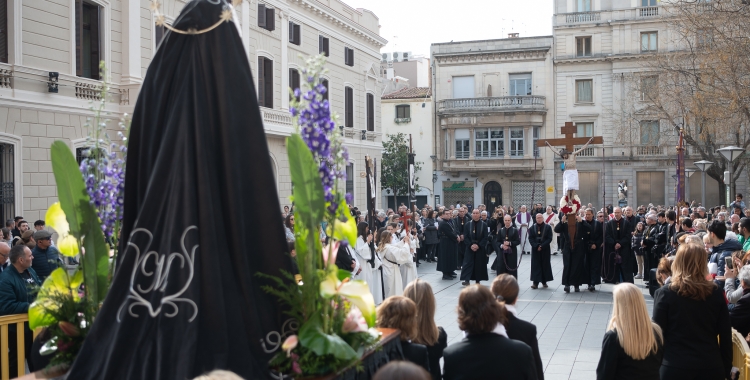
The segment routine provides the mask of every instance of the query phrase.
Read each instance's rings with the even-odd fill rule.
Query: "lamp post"
[[[733,167],[732,162],[743,154],[745,150],[743,148],[735,146],[729,146],[717,150],[728,162],[729,170],[730,172],[729,183],[726,185],[730,187],[727,191],[727,199],[726,204],[728,205],[731,203],[733,175]]]
[[[699,161],[694,163],[698,169],[702,172],[702,198],[701,206],[705,207],[706,203],[705,198],[705,173],[713,164],[713,162],[705,160],[704,160]]]
[[[691,203],[690,196],[690,190],[689,179],[696,171],[696,169],[685,168],[686,184],[685,188],[686,192],[686,202],[688,205],[689,208]]]

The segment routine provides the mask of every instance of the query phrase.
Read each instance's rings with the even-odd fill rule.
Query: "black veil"
[[[169,31],[149,67],[133,115],[127,162],[124,218],[118,268],[106,299],[70,373],[70,379],[186,379],[214,369],[227,369],[247,379],[268,378],[267,362],[288,332],[291,324],[276,299],[262,292],[256,272],[278,275],[280,269],[291,270],[271,161],[247,56],[236,26],[231,20],[204,34],[186,35]],[[226,0],[194,0],[187,4],[173,26],[181,31],[206,29],[218,21]]]

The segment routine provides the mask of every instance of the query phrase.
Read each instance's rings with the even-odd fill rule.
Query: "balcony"
[[[653,6],[649,7],[638,7],[637,10],[637,17],[642,19],[643,18],[651,18],[658,17],[659,15],[659,7]]]
[[[407,123],[411,122],[411,118],[407,117],[408,118],[396,118],[394,119],[394,123],[398,124]]]
[[[546,100],[544,96],[516,96],[494,97],[451,99],[440,100],[437,105],[438,113],[466,113],[489,112],[524,111],[524,110],[535,111],[546,111]]]
[[[637,146],[636,149],[636,154],[639,156],[660,156],[664,155],[664,148],[660,146]]]
[[[491,171],[502,171],[506,172],[519,171],[529,173],[534,170],[535,165],[534,158],[530,156],[516,157],[476,157],[472,159],[466,154],[462,152],[457,152],[455,159],[446,159],[442,160],[442,170],[452,172],[468,171],[473,173]],[[536,162],[537,171],[543,169],[543,159],[537,157]],[[461,153],[460,158],[458,153]]]
[[[601,21],[601,12],[578,12],[572,13],[565,14],[565,23],[568,24],[584,23],[589,22],[596,22]]]

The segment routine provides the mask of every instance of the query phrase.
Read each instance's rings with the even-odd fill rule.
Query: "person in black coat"
[[[457,257],[458,269],[462,269],[461,265],[462,265],[466,248],[465,236],[463,234],[464,229],[465,225],[469,222],[470,218],[467,214],[467,210],[465,206],[459,207],[459,212],[457,217],[453,219],[453,224],[456,231],[460,238],[458,245]]]
[[[537,380],[537,373],[532,350],[527,344],[508,338],[503,324],[507,322],[506,312],[503,307],[486,287],[479,285],[473,285],[463,289],[459,297],[458,306],[458,327],[467,334],[462,340],[447,347],[443,352],[444,362],[443,380],[505,379],[522,380]]]
[[[635,260],[630,251],[631,236],[629,223],[623,217],[620,207],[614,207],[614,218],[607,222],[604,230],[605,236],[605,255],[602,275],[605,282],[610,283],[628,282],[633,283],[633,276],[631,268],[631,260]]]
[[[435,262],[437,253],[436,251],[439,243],[438,230],[438,222],[436,218],[437,210],[429,210],[427,218],[426,217],[423,222],[424,232],[424,241],[426,257],[426,262]]]
[[[517,278],[517,271],[518,267],[517,258],[517,248],[520,243],[520,236],[516,227],[512,223],[512,218],[508,215],[504,215],[503,226],[499,226],[497,231],[494,236],[493,242],[493,246],[498,256],[493,268],[497,274],[508,273]]]
[[[428,352],[426,347],[421,344],[412,343],[411,340],[417,335],[417,323],[414,317],[417,313],[417,308],[415,303],[407,297],[395,295],[387,298],[377,309],[377,326],[383,328],[390,328],[400,330],[400,337],[403,355],[405,359],[422,367],[428,372],[430,372],[430,365]]]
[[[601,265],[602,257],[603,235],[603,224],[594,219],[594,211],[591,209],[586,209],[586,215],[583,223],[588,226],[590,231],[587,234],[587,244],[588,248],[586,254],[585,265],[587,277],[588,290],[593,292],[595,289],[595,285],[601,284]]]
[[[536,222],[529,229],[529,239],[531,247],[531,267],[530,280],[533,282],[532,289],[537,289],[539,283],[541,282],[544,288],[548,287],[547,282],[553,280],[552,270],[550,261],[551,253],[551,249],[550,245],[553,238],[553,232],[551,227],[545,223],[543,214],[540,213],[536,215]]]
[[[416,321],[417,331],[411,342],[425,345],[428,352],[430,367],[430,374],[434,380],[440,380],[442,377],[440,360],[443,356],[443,352],[447,345],[447,334],[443,328],[435,325],[435,318],[436,302],[433,289],[428,282],[417,279],[407,285],[404,291],[404,296],[414,301],[417,307]]]
[[[738,331],[745,338],[750,332],[750,266],[745,266],[740,269],[738,277],[743,290],[743,295],[736,303],[733,309],[729,311],[729,314],[732,327]]]
[[[570,292],[570,286],[574,286],[576,292],[580,291],[579,286],[586,282],[588,277],[585,271],[585,257],[589,247],[587,246],[589,233],[590,231],[588,226],[582,222],[580,216],[576,216],[576,231],[573,237],[569,236],[568,223],[568,215],[561,215],[559,224],[555,227],[555,231],[563,237],[562,254],[563,252],[563,276],[562,283],[566,293]],[[571,238],[574,243],[571,249]]]
[[[465,246],[464,260],[461,266],[462,268],[461,279],[464,285],[468,285],[472,279],[477,283],[488,280],[486,246],[488,239],[487,224],[480,219],[480,209],[473,209],[471,220],[465,224],[463,233]]]
[[[715,380],[729,378],[732,365],[732,336],[730,319],[723,291],[712,282],[705,279],[708,275],[705,248],[697,245],[687,244],[679,247],[671,268],[672,275],[668,284],[655,291],[652,320],[662,328],[664,339],[664,357],[660,371],[661,380],[679,379],[684,380]]]
[[[439,221],[438,232],[440,240],[438,257],[437,270],[443,273],[442,280],[452,280],[456,275],[455,271],[457,266],[457,262],[456,251],[459,238],[451,219],[451,210],[445,210],[443,216]]]
[[[536,325],[518,318],[515,306],[519,292],[518,282],[514,277],[507,274],[502,274],[494,279],[491,286],[491,290],[499,302],[503,302],[506,312],[507,321],[505,325],[509,339],[520,341],[528,345],[532,350],[538,380],[544,380],[544,369],[539,350]],[[551,226],[547,226],[551,230]]]

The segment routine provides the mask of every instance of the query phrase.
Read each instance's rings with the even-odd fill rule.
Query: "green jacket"
[[[31,268],[27,269],[34,284],[21,277],[21,276],[15,267],[11,263],[0,275],[0,316],[27,313],[29,306],[35,299],[37,290],[39,290],[34,288],[41,286],[42,284],[35,271]]]

